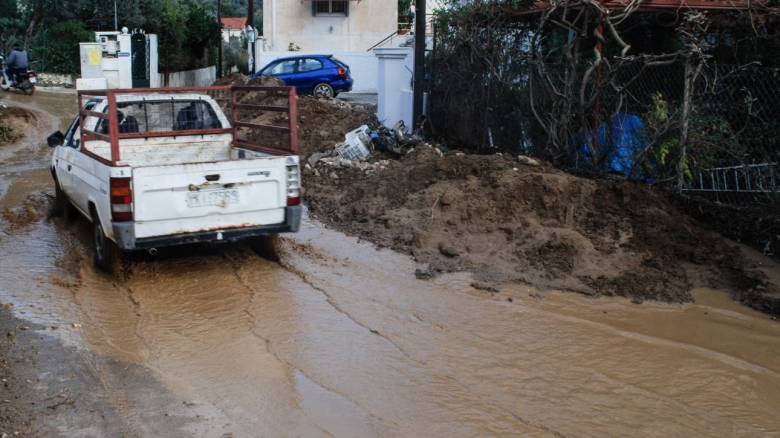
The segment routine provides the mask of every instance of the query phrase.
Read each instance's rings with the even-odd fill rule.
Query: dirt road
[[[72,109],[73,96],[41,93],[32,98],[16,97],[13,103],[37,111],[37,125],[26,141],[39,145],[30,161],[16,155],[0,164],[0,211],[8,211],[0,223],[0,302],[7,305],[0,318],[4,339],[0,346],[4,382],[0,423],[29,436],[492,436],[778,436],[780,432],[780,324],[738,304],[719,291],[695,290],[696,304],[674,305],[647,302],[637,305],[619,298],[592,298],[514,285],[494,294],[473,289],[468,274],[447,274],[429,281],[414,279],[415,263],[406,256],[380,249],[307,220],[299,234],[280,239],[278,262],[260,258],[245,247],[189,248],[134,262],[131,277],[121,281],[99,274],[92,268],[87,227],[82,220],[69,224],[47,217],[45,192],[52,192],[42,137]]]

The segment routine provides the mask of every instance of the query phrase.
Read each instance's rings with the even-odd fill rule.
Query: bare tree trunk
[[[684,72],[684,89],[682,110],[681,117],[680,148],[680,156],[677,165],[677,190],[681,192],[684,184],[684,173],[685,163],[687,156],[687,146],[692,93],[691,81],[693,70],[691,56],[685,57]]]
[[[697,56],[689,55],[685,57],[684,72],[684,90],[681,117],[680,146],[680,156],[677,165],[677,190],[681,192],[685,182],[685,174],[687,155],[687,149],[689,136],[690,118],[693,108],[694,89],[696,80],[703,66],[701,57]]]

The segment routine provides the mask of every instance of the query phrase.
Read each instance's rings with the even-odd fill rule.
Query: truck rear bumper
[[[126,223],[113,223],[114,240],[120,249],[127,250],[139,250],[197,243],[235,241],[251,237],[298,231],[300,226],[302,211],[302,206],[286,207],[284,223],[252,227],[232,228],[199,232],[140,238],[135,238],[134,224],[130,222]]]

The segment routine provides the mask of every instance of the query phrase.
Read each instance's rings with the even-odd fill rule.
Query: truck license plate
[[[238,202],[238,190],[213,190],[211,191],[191,192],[187,193],[187,198],[186,200],[188,207],[193,208],[209,206],[216,206],[225,207]]]

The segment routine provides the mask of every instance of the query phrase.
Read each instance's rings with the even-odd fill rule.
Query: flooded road
[[[115,420],[106,421],[104,430],[87,429],[92,435],[159,436],[508,436],[780,436],[780,324],[737,304],[720,291],[695,289],[696,304],[672,305],[602,298],[594,300],[574,294],[510,285],[495,294],[474,290],[467,274],[448,275],[429,281],[416,280],[413,260],[306,221],[299,234],[282,237],[277,243],[278,261],[261,258],[244,246],[194,247],[134,261],[128,279],[113,279],[93,270],[87,226],[82,220],[69,224],[42,214],[35,194],[52,191],[45,165],[24,167],[22,159],[0,164],[0,210],[13,209],[3,222],[0,237],[0,302],[13,304],[14,314],[40,327],[39,332],[77,350],[101,385],[80,391],[99,391]],[[41,93],[24,105],[43,112],[41,124],[60,122],[72,96]],[[61,423],[51,428],[65,436],[74,429]],[[35,156],[45,158],[45,148],[39,145]]]

